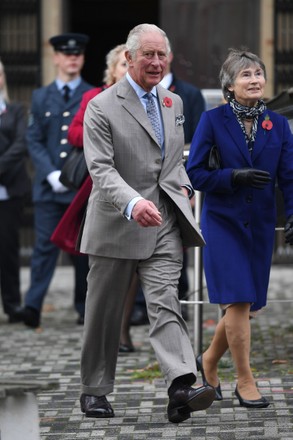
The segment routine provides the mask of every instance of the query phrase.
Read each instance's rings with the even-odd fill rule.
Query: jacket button
[[[248,197],[247,195],[246,201],[247,203],[251,203],[253,199],[252,196],[253,195],[249,195]]]

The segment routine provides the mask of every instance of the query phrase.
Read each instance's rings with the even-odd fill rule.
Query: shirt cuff
[[[132,218],[132,212],[133,208],[135,205],[139,200],[143,200],[143,197],[139,196],[138,196],[134,198],[128,203],[128,204],[124,212],[124,216],[129,220],[133,219]]]
[[[188,184],[182,185],[184,187],[188,190],[188,197],[190,200],[193,196],[195,192],[192,186]]]

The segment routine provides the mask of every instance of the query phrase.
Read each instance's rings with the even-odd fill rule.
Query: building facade
[[[105,56],[110,49],[126,40],[129,30],[137,24],[144,22],[155,23],[166,31],[170,39],[174,55],[173,69],[177,76],[192,83],[204,90],[219,89],[218,73],[230,47],[246,47],[259,54],[265,63],[267,69],[268,79],[265,98],[270,99],[282,91],[293,87],[293,0],[146,0],[76,0],[0,0],[0,57],[5,65],[11,99],[21,101],[29,108],[32,90],[37,87],[50,83],[55,77],[55,71],[51,59],[52,49],[48,41],[51,36],[64,32],[81,32],[90,35],[90,41],[86,50],[86,58],[83,75],[86,80],[96,86],[101,84],[105,65]],[[25,257],[29,257],[33,238],[32,223],[32,206],[28,203],[25,216],[22,240],[22,252]],[[277,247],[283,246],[282,237],[277,240]]]
[[[148,0],[147,7],[142,7],[146,0],[0,0],[0,56],[5,65],[12,99],[17,99],[29,104],[32,89],[40,85],[49,83],[54,77],[54,67],[51,62],[51,48],[47,41],[52,35],[64,32],[84,32],[90,36],[90,41],[86,54],[86,61],[83,74],[88,81],[96,85],[101,84],[105,61],[105,55],[112,47],[125,41],[129,30],[135,25],[142,22],[156,23],[165,30],[170,38],[175,56],[173,67],[177,75],[203,89],[219,89],[218,76],[219,68],[227,53],[228,48],[244,46],[259,54],[264,61],[268,71],[267,98],[271,98],[278,93],[293,86],[293,2],[289,0]]]

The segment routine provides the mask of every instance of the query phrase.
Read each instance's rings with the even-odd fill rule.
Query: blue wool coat
[[[203,252],[203,260],[210,302],[223,304],[241,302],[253,302],[251,310],[257,310],[266,304],[268,286],[274,240],[276,216],[275,187],[277,181],[283,194],[286,216],[293,214],[293,137],[286,118],[271,111],[267,110],[259,117],[257,133],[252,155],[249,153],[243,132],[229,104],[226,104],[203,114],[193,138],[187,165],[187,171],[194,188],[204,193],[204,198],[201,219],[201,229],[206,242]],[[264,189],[256,189],[247,187],[233,186],[231,180],[232,170],[238,168],[256,168],[270,172],[272,180]],[[214,143],[218,147],[223,167],[218,170],[208,171],[206,165],[209,152]],[[269,130],[263,129],[262,124],[267,115],[274,126]]]

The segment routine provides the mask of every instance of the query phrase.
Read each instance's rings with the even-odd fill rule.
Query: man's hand
[[[162,223],[162,218],[160,213],[156,207],[153,202],[144,199],[138,201],[133,208],[132,213],[133,218],[139,225],[143,227],[156,226],[160,226]]]

